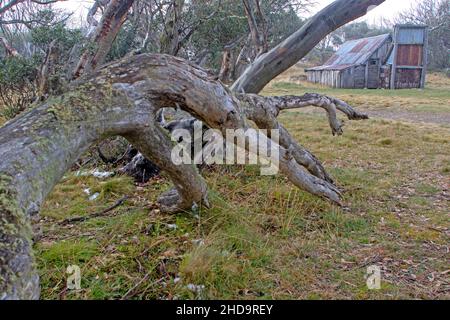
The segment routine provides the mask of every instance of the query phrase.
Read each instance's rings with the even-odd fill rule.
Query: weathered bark
[[[228,83],[231,77],[232,72],[233,56],[232,48],[227,47],[229,48],[225,48],[222,54],[222,58],[221,69],[220,68],[218,79],[224,83]]]
[[[89,11],[88,12],[87,17],[87,21],[90,26],[94,27],[98,26],[98,22],[95,18],[95,16],[97,12],[101,7],[105,7],[108,4],[110,0],[96,0]]]
[[[243,38],[242,36],[227,44],[224,48],[222,55],[222,61],[221,66],[218,77],[222,82],[227,83],[234,81],[236,64],[238,63],[234,56],[234,51],[241,42]]]
[[[37,95],[39,100],[42,101],[46,99],[51,94],[58,90],[59,83],[54,83],[62,80],[58,78],[55,80],[55,70],[59,53],[58,47],[55,40],[51,42],[47,51],[45,59],[39,71],[37,81],[38,87],[38,91]]]
[[[219,78],[222,82],[227,83],[239,76],[238,80],[232,85],[231,89],[236,92],[249,93],[259,93],[269,81],[296,63],[303,57],[328,34],[346,23],[364,15],[370,6],[376,6],[385,0],[338,0],[317,14],[303,27],[275,48],[268,52],[267,29],[264,16],[261,9],[259,0],[243,0],[244,7],[248,22],[250,33],[247,41],[236,60],[233,56],[233,49],[240,39],[224,48]],[[180,46],[178,28],[180,12],[184,1],[172,0],[169,13],[169,18],[161,44],[162,53],[176,55]],[[298,163],[308,164],[309,169],[319,177],[331,181],[331,177],[327,175],[315,157],[305,150],[300,153],[300,147],[296,153],[298,160],[303,159]],[[130,171],[137,173],[139,168],[129,167]],[[137,158],[134,163],[140,163]],[[283,133],[285,128],[281,128]],[[250,63],[249,67],[245,66]]]
[[[233,85],[231,90],[241,93],[258,93],[274,78],[295,64],[315,47],[325,36],[343,25],[360,17],[365,15],[368,10],[384,2],[386,0],[336,0],[309,20],[304,26],[278,45],[265,54],[262,55],[252,63]]]
[[[252,61],[264,53],[266,53],[268,49],[268,32],[266,23],[264,15],[262,12],[259,0],[243,0],[244,7],[247,18],[250,31],[252,46],[251,45],[252,53],[250,57]]]
[[[181,48],[180,29],[180,18],[184,5],[184,0],[172,0],[168,10],[167,16],[167,20],[164,26],[164,32],[160,40],[160,53],[169,54],[176,56]]]
[[[0,209],[0,299],[39,298],[38,277],[33,263],[30,221],[32,216],[37,214],[44,199],[79,156],[93,144],[107,137],[119,135],[125,137],[147,157],[165,171],[174,183],[174,189],[162,195],[160,199],[161,209],[166,212],[178,212],[202,205],[209,206],[206,185],[194,166],[190,165],[175,166],[170,158],[172,145],[170,138],[155,119],[159,108],[180,108],[204,122],[208,127],[220,130],[225,135],[227,129],[247,129],[245,113],[257,122],[264,111],[263,105],[268,105],[275,118],[284,108],[302,107],[309,103],[324,106],[333,118],[332,105],[355,118],[363,118],[347,106],[341,105],[331,98],[322,98],[318,96],[307,96],[303,98],[264,98],[256,96],[235,96],[221,83],[213,80],[209,74],[181,59],[165,55],[153,55],[146,54],[130,57],[96,71],[90,78],[84,78],[72,83],[64,95],[52,98],[10,122],[0,129]],[[290,148],[280,147],[280,169],[297,187],[340,204],[340,191],[331,183],[308,173],[295,158]],[[264,144],[274,143],[268,139]]]
[[[122,25],[125,21],[129,10],[135,0],[110,0],[103,15],[101,20],[92,35],[87,48],[80,58],[78,63],[73,73],[72,79],[76,79],[84,73],[88,73],[93,71],[99,66],[103,64]],[[98,5],[96,1],[94,6]]]
[[[165,4],[168,6],[166,13],[161,15],[164,21],[163,26],[163,31],[159,40],[159,53],[177,56],[183,47],[191,37],[195,31],[206,21],[214,16],[218,12],[216,11],[207,17],[200,17],[196,23],[187,28],[183,29],[181,25],[183,11],[185,4],[185,0],[171,0]],[[120,171],[133,177],[136,181],[147,182],[152,176],[158,172],[157,167],[153,162],[147,159],[139,152],[127,165],[123,167]],[[160,2],[158,10],[162,13],[163,11],[164,2]]]

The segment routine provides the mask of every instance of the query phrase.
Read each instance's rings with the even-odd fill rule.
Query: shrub
[[[0,116],[7,119],[11,119],[24,110],[33,102],[36,96],[36,87],[35,80],[37,69],[35,59],[24,58],[19,56],[10,57],[0,60]]]

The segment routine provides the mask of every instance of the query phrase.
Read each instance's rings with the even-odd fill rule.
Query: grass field
[[[214,299],[353,299],[450,298],[449,208],[450,156],[450,124],[441,120],[450,117],[450,83],[448,78],[431,74],[427,90],[335,90],[314,87],[303,82],[291,82],[290,77],[301,71],[292,69],[272,83],[263,93],[268,95],[301,94],[305,92],[318,92],[339,97],[376,117],[365,122],[347,122],[344,137],[332,137],[324,113],[309,110],[286,112],[279,118],[295,137],[319,157],[344,191],[346,208],[338,208],[296,189],[282,176],[260,177],[257,167],[219,167],[204,173],[210,188],[211,209],[177,215],[163,215],[154,207],[157,196],[171,185],[163,176],[137,187],[128,177],[117,176],[104,180],[76,175],[71,171],[54,190],[43,207],[40,225],[44,234],[35,246],[44,299]],[[126,194],[130,199],[103,217],[67,225],[58,224],[65,218],[92,214],[110,206]],[[81,291],[66,290],[66,267],[77,264],[81,269]],[[382,271],[381,290],[368,290],[365,279],[367,266],[378,265]],[[87,187],[101,195],[91,202],[84,191]]]

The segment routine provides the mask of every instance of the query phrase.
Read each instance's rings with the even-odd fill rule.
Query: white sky
[[[382,18],[392,19],[394,17],[400,12],[411,7],[412,4],[420,0],[386,0],[385,2],[370,12],[364,17],[360,20],[364,20],[370,23],[374,23],[378,21]],[[63,2],[57,3],[57,7],[67,9],[68,11],[72,11],[76,12],[74,16],[74,20],[79,20],[82,16],[85,20],[85,16],[93,1],[91,0],[68,0]],[[318,4],[316,8],[311,10],[311,14],[314,14],[329,4],[333,2],[333,0],[315,0]]]
[[[410,8],[411,6],[419,0],[386,0],[385,2],[377,7],[371,11],[365,16],[359,20],[364,20],[370,23],[376,22],[383,18],[391,19],[395,17],[398,13]],[[333,0],[316,0],[318,3],[317,9],[321,9],[333,2]]]

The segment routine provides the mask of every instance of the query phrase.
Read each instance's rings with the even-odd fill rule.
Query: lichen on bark
[[[0,300],[5,299],[17,299],[25,297],[34,298],[39,298],[38,276],[34,271],[34,264],[31,251],[32,241],[32,232],[30,222],[24,210],[16,200],[15,191],[10,189],[12,177],[0,173]]]

